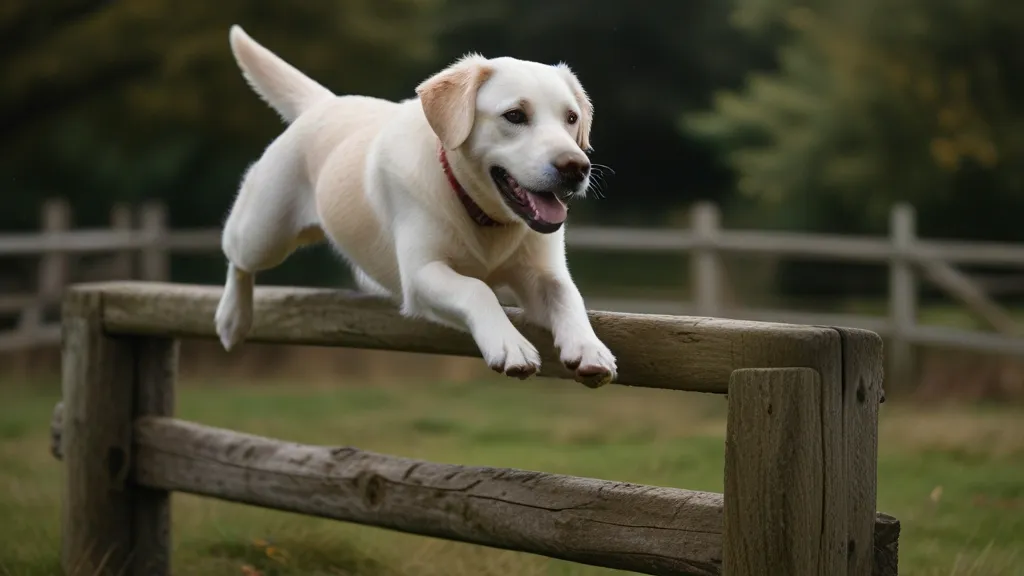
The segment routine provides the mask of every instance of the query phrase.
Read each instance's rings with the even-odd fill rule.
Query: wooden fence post
[[[842,428],[845,447],[844,464],[844,484],[847,500],[847,527],[846,560],[848,576],[896,574],[897,554],[893,553],[891,564],[886,567],[875,567],[875,526],[877,499],[877,479],[878,417],[880,404],[884,401],[884,359],[882,339],[875,333],[859,329],[836,327],[842,345],[842,381],[840,386],[842,395]]]
[[[65,573],[104,576],[124,573],[129,565],[132,530],[133,491],[129,481],[135,364],[132,339],[108,337],[104,332],[102,324],[102,296],[98,290],[72,290],[65,296],[63,312],[62,375],[64,413],[63,420],[62,450],[66,467],[66,476],[62,515],[62,565]]]
[[[171,572],[170,492],[136,485],[134,491],[132,566],[129,576],[169,576]],[[136,341],[136,348],[138,372],[136,382],[135,418],[147,416],[172,416],[174,412],[176,380],[179,356],[178,340],[158,337],[138,337]]]
[[[37,301],[23,310],[20,316],[18,330],[32,338],[46,323],[45,315],[49,307],[59,302],[68,278],[68,257],[61,252],[48,250],[43,253],[38,266]],[[53,199],[45,201],[42,207],[41,222],[43,235],[59,234],[68,231],[71,225],[71,211],[69,203],[62,199]]]
[[[899,204],[892,208],[890,220],[890,231],[894,254],[890,262],[889,312],[891,331],[889,346],[889,376],[886,380],[892,385],[906,390],[914,385],[914,350],[909,334],[915,328],[917,312],[917,283],[911,258],[911,252],[915,239],[915,213],[911,205]]]
[[[174,408],[174,385],[178,360],[178,341],[159,337],[110,337],[103,332],[101,292],[94,289],[71,290],[65,299],[63,314],[63,385],[61,453],[67,469],[62,518],[62,563],[66,574],[145,576],[165,576],[170,574],[170,493],[136,485],[131,473],[133,459],[132,432],[135,419],[144,416],[172,416]]]
[[[692,252],[691,263],[691,283],[696,313],[702,316],[717,316],[721,313],[722,269],[719,255],[714,243],[719,232],[720,216],[717,206],[709,202],[700,202],[694,205],[692,213],[692,228],[698,244]]]
[[[110,273],[116,280],[124,280],[131,279],[133,274],[133,268],[134,254],[130,249],[116,253],[113,257]],[[112,229],[116,232],[131,232],[133,228],[133,216],[131,207],[127,205],[118,203],[114,205],[111,210],[110,220]]]
[[[57,251],[48,251],[40,262],[39,292],[45,304],[55,304],[59,302],[68,278],[68,259],[65,254]],[[71,225],[71,211],[70,204],[64,199],[46,201],[43,206],[42,228],[44,234],[58,234],[68,231]]]
[[[751,576],[767,574],[785,574],[790,576],[845,575],[846,571],[845,550],[837,550],[834,534],[840,519],[833,517],[834,512],[845,510],[847,505],[842,493],[834,493],[832,479],[826,478],[827,459],[843,453],[842,435],[826,433],[826,417],[832,416],[824,407],[826,398],[820,374],[811,368],[738,369],[730,376],[725,467],[723,573],[729,576]]]
[[[142,252],[141,278],[148,281],[167,282],[170,277],[170,265],[166,242],[168,236],[166,207],[162,202],[154,201],[145,204],[142,208],[141,221],[142,231],[148,239],[147,246]]]

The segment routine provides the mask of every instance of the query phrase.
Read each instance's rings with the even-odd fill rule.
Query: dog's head
[[[552,66],[509,58],[487,59],[478,55],[469,55],[422,83],[417,90],[427,121],[447,151],[457,151],[469,171],[467,191],[482,207],[503,210],[507,218],[519,218],[537,232],[550,233],[559,229],[566,218],[566,204],[570,198],[584,196],[590,184],[589,137],[593,114],[592,104],[575,74],[564,64]]]

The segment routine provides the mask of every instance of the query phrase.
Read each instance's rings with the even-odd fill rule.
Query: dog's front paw
[[[614,380],[617,376],[616,358],[608,348],[599,340],[595,339],[571,341],[560,346],[560,359],[567,368],[575,372],[575,380],[591,388],[598,388]]]
[[[534,374],[541,368],[540,356],[533,344],[517,331],[513,330],[503,338],[496,338],[480,347],[485,361],[491,369],[510,377],[525,379]]]

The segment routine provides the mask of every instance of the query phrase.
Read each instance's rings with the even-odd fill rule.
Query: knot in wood
[[[119,484],[127,475],[127,456],[124,449],[118,446],[110,446],[107,451],[106,464],[108,474],[112,481]]]
[[[862,404],[866,401],[867,391],[867,387],[864,378],[860,378],[858,381],[858,386],[856,392],[856,396],[857,402]]]
[[[362,490],[363,497],[369,506],[374,507],[378,506],[385,496],[386,488],[386,483],[385,479],[378,475],[373,473],[368,473],[363,477],[362,486]]]

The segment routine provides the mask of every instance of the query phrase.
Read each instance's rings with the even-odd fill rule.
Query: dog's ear
[[[476,99],[479,88],[492,72],[487,59],[478,54],[468,54],[444,70],[423,82],[416,89],[426,118],[432,129],[447,149],[455,149],[462,145],[470,135],[474,124],[476,113]]]
[[[590,152],[590,133],[593,120],[594,109],[591,101],[580,82],[569,66],[564,63],[560,63],[555,67],[563,76],[572,91],[580,109],[578,124],[577,144],[586,152]]]

